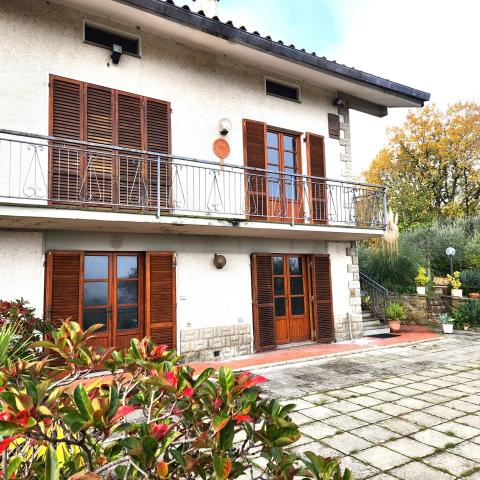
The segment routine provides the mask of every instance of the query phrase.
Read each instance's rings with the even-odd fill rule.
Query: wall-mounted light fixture
[[[232,125],[231,121],[230,120],[226,118],[222,118],[219,122],[219,131],[220,135],[225,136],[231,131]]]
[[[336,97],[333,103],[334,105],[339,107],[340,106],[345,106],[345,99],[340,97]]]
[[[117,65],[118,64],[123,53],[123,47],[117,44],[113,44],[112,47],[112,52],[111,56],[113,64]]]
[[[225,256],[216,254],[214,256],[213,263],[217,269],[222,269],[226,264],[226,260]]]

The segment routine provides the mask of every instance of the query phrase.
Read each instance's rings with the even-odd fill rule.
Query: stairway
[[[366,336],[385,334],[390,333],[390,329],[387,323],[382,322],[380,318],[376,316],[370,311],[363,311],[362,313],[363,331],[363,335]]]

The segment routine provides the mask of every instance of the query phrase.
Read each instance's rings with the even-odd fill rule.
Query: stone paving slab
[[[297,453],[312,451],[321,455],[337,457],[343,460],[343,466],[350,468],[357,480],[480,480],[480,336],[455,334],[442,341],[398,347],[394,349],[356,353],[308,364],[258,370],[269,379],[264,393],[283,399],[282,403],[296,403],[297,407],[290,417],[299,425],[304,435],[294,448]]]

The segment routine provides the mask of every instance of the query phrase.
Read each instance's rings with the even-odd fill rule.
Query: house
[[[1,57],[0,130],[0,299],[25,298],[56,323],[68,317],[84,325],[103,324],[92,341],[98,345],[124,347],[132,338],[150,335],[155,341],[175,346],[188,359],[225,358],[301,342],[334,342],[363,336],[356,241],[383,235],[386,221],[385,188],[352,181],[349,109],[381,117],[394,107],[422,107],[429,94],[340,64],[217,18],[217,0],[200,0],[196,11],[168,0],[3,0],[0,5]]]

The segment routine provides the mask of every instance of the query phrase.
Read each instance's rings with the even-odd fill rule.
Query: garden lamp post
[[[451,275],[453,275],[453,256],[455,255],[456,251],[453,247],[448,247],[446,250],[446,255],[450,257],[450,263]]]

